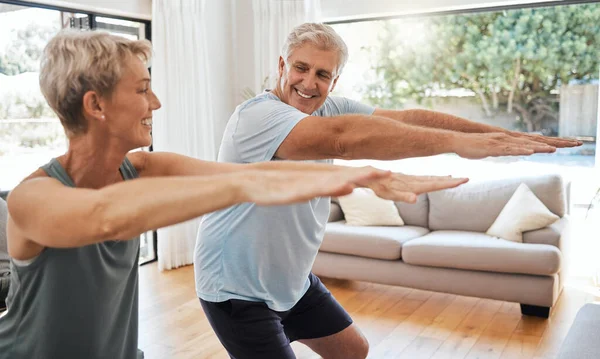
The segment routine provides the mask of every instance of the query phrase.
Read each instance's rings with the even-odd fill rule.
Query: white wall
[[[68,0],[64,1],[60,0],[25,0],[26,2],[64,7],[77,9],[83,11],[96,12],[111,15],[129,17],[144,20],[150,20],[152,12],[152,0]]]
[[[362,18],[369,18],[383,16],[403,15],[421,13],[468,9],[521,4],[528,3],[543,3],[551,0],[421,0],[417,1],[411,0],[321,0],[322,13],[323,21],[348,20]]]

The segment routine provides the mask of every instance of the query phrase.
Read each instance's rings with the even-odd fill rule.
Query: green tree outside
[[[4,35],[10,37],[9,46],[4,49],[0,49],[0,73],[11,76],[26,72],[35,72],[39,71],[39,63],[43,49],[48,42],[56,33],[56,26],[46,25],[42,25],[30,23],[24,28],[16,30]]]
[[[490,117],[501,111],[514,112],[518,115],[520,128],[529,131],[543,131],[549,134],[554,133],[558,120],[558,97],[560,86],[571,82],[588,83],[598,79],[600,46],[600,4],[585,4],[434,17],[422,19],[426,31],[425,40],[416,43],[406,36],[397,36],[404,31],[402,19],[380,22],[380,44],[377,49],[378,55],[373,69],[377,75],[375,80],[362,88],[363,98],[377,106],[399,108],[407,99],[414,99],[426,105],[435,90],[468,89],[475,93],[486,115]]]

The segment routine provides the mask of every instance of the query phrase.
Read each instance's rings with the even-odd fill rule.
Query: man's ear
[[[105,119],[103,99],[94,91],[89,91],[84,94],[82,104],[82,111],[84,115],[88,115],[85,117],[90,117],[100,121],[104,121]]]
[[[280,78],[284,75],[283,74],[285,67],[285,63],[284,59],[280,56],[279,58],[278,67],[278,74]]]

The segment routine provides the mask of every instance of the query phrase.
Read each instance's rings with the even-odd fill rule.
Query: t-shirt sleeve
[[[239,157],[242,161],[247,163],[271,160],[279,147],[295,126],[304,118],[310,116],[292,107],[276,100],[271,100],[270,99],[250,103],[240,110],[238,116],[238,122],[232,137]]]
[[[348,114],[357,114],[372,115],[375,110],[375,107],[353,100],[343,97],[333,96],[329,96],[322,107],[317,111],[319,116],[334,116]]]

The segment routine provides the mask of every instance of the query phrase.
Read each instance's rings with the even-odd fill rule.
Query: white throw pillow
[[[548,209],[535,195],[526,184],[522,183],[515,192],[503,209],[495,221],[487,231],[486,234],[504,239],[510,241],[522,243],[523,239],[522,232],[541,229],[555,222],[559,217],[548,210]]]
[[[393,201],[384,199],[377,197],[371,189],[367,188],[356,188],[351,194],[338,198],[342,210],[346,220],[346,224],[353,226],[401,226],[405,224],[399,214],[398,210]]]

